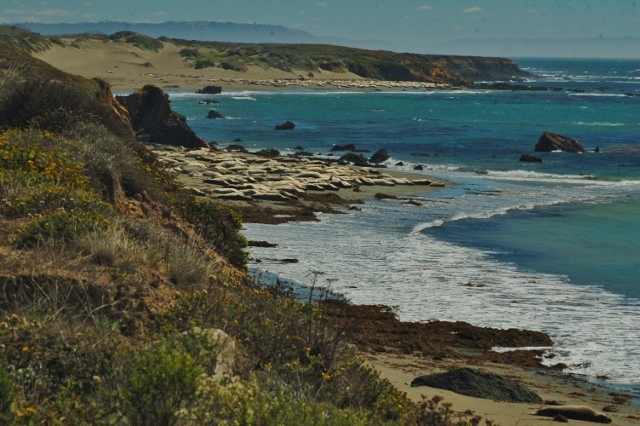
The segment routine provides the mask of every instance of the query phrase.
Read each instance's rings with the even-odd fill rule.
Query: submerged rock
[[[545,132],[540,138],[534,149],[537,152],[550,152],[558,150],[566,152],[576,153],[580,153],[584,152],[584,147],[580,142],[574,139],[561,135],[549,132]]]
[[[444,373],[429,375],[418,377],[412,381],[411,387],[425,386],[447,390],[460,394],[478,398],[489,399],[497,401],[535,403],[540,403],[543,401],[537,393],[526,388],[517,382],[492,373],[484,373],[468,368],[461,368]]]

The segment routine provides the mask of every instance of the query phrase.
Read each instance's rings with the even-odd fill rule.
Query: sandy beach
[[[200,150],[190,152],[172,147],[152,147],[168,167],[174,171],[182,183],[200,196],[216,198],[232,204],[245,213],[245,220],[259,220],[261,216],[268,223],[280,223],[287,220],[300,220],[301,215],[313,220],[312,213],[323,209],[331,210],[341,204],[340,211],[346,211],[379,194],[400,198],[404,202],[421,202],[418,196],[450,184],[416,175],[377,169],[334,165],[322,160],[302,158],[270,158],[244,153]],[[312,77],[302,72],[287,72],[253,66],[243,73],[214,68],[196,70],[179,55],[179,47],[167,43],[159,53],[141,50],[129,44],[88,40],[80,43],[80,48],[55,46],[34,56],[68,72],[88,78],[98,77],[110,83],[114,92],[128,92],[152,83],[163,89],[197,90],[207,85],[219,85],[225,90],[277,90],[302,87],[317,89],[352,89],[373,90],[385,88],[433,90],[436,85],[405,83],[401,84],[369,81],[349,73],[318,72]],[[363,353],[368,363],[378,370],[380,374],[415,401],[441,394],[458,411],[468,410],[503,425],[541,425],[554,419],[531,415],[543,405],[506,403],[468,397],[446,391],[426,387],[412,388],[409,383],[417,376],[462,366],[467,361],[451,359],[439,361],[417,355]],[[545,402],[556,402],[562,404],[587,405],[599,411],[608,406],[607,414],[616,425],[636,425],[640,420],[640,406],[628,404],[609,391],[572,376],[540,369],[527,370],[511,365],[486,363],[481,366],[472,365],[519,381],[537,392]],[[260,213],[251,217],[249,212]]]

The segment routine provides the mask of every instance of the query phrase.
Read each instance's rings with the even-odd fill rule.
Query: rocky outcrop
[[[541,163],[542,161],[542,159],[538,157],[528,154],[522,154],[519,160],[521,162],[532,162]]]
[[[224,118],[220,113],[215,110],[211,109],[213,110],[210,110],[206,118],[209,119],[222,119]]]
[[[289,121],[286,122],[275,126],[275,130],[293,130],[295,129],[295,125],[293,122]]]
[[[390,157],[386,149],[383,148],[374,153],[369,160],[372,163],[378,164],[387,161]]]
[[[154,143],[192,148],[208,147],[207,143],[195,134],[186,123],[185,117],[171,110],[169,97],[159,88],[152,85],[147,85],[128,96],[118,96],[117,99],[127,110],[131,119],[131,124],[139,139]]]
[[[339,158],[338,162],[344,164],[348,163],[352,163],[357,166],[368,166],[369,164],[368,160],[361,154],[348,153]]]
[[[356,150],[356,148],[354,144],[348,144],[344,145],[335,145],[329,150],[332,152],[346,151],[350,151],[355,152]]]
[[[222,93],[222,88],[221,86],[217,86],[209,85],[211,86],[206,86],[202,89],[197,90],[196,93],[201,94],[218,94]]]
[[[489,399],[497,401],[532,403],[541,403],[542,400],[538,394],[526,388],[517,382],[492,373],[484,373],[468,368],[461,368],[444,373],[422,376],[412,380],[411,387],[425,386],[447,390],[460,394],[478,398]]]
[[[540,138],[534,149],[537,152],[550,152],[559,150],[561,151],[573,153],[580,153],[584,152],[584,147],[579,141],[557,134],[549,132],[545,132]]]

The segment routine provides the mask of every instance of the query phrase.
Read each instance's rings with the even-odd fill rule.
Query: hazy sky
[[[417,42],[436,43],[459,39],[505,39],[521,38],[532,39],[640,37],[640,0],[370,0],[180,0],[157,0],[153,1],[117,0],[0,0],[0,23],[33,21],[44,22],[120,21],[139,22],[188,21],[192,20],[234,22],[253,22],[278,25],[301,29],[320,36],[333,36],[354,39],[375,39],[395,43]]]

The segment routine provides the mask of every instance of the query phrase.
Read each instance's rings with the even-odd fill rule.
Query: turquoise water
[[[566,362],[571,372],[591,376],[606,375],[619,383],[640,383],[640,336],[636,326],[640,308],[640,253],[636,240],[640,233],[640,61],[518,60],[519,65],[540,76],[525,84],[561,87],[559,92],[503,92],[469,89],[461,91],[353,92],[295,90],[280,92],[237,91],[218,96],[221,105],[215,107],[226,119],[205,120],[210,106],[198,104],[205,96],[181,92],[170,93],[174,109],[187,116],[189,125],[201,136],[223,147],[237,139],[251,151],[273,146],[287,155],[296,145],[328,158],[332,145],[350,143],[372,152],[385,147],[392,157],[387,167],[411,172],[416,164],[424,165],[423,173],[453,181],[457,186],[423,197],[423,208],[373,200],[359,213],[322,217],[321,223],[274,226],[249,224],[245,232],[249,238],[279,243],[280,249],[251,249],[251,257],[298,258],[301,263],[286,265],[264,263],[252,265],[300,282],[308,281],[308,270],[325,270],[335,279],[334,288],[359,303],[382,303],[399,305],[402,319],[423,320],[434,318],[469,321],[479,325],[538,329],[548,332],[556,342],[554,362]],[[588,151],[584,154],[538,153],[543,163],[519,163],[520,154],[530,153],[543,131],[557,132],[580,140]],[[289,119],[297,124],[294,132],[277,132],[273,127]],[[461,289],[467,283],[480,285]]]

